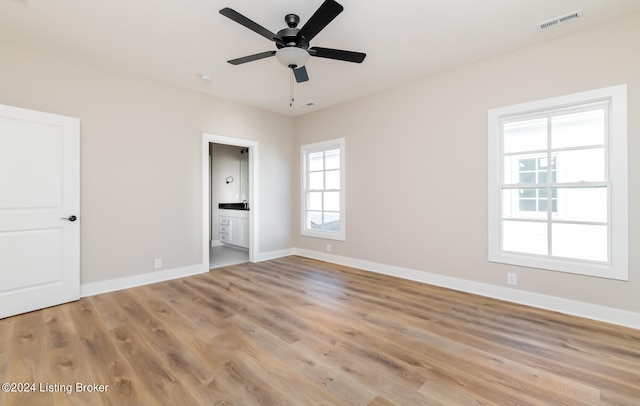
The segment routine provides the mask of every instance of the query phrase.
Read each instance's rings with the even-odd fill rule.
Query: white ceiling
[[[280,65],[274,57],[236,66],[229,65],[226,60],[275,49],[275,44],[218,13],[221,8],[230,7],[273,32],[285,27],[284,16],[289,13],[299,14],[301,27],[324,0],[252,0],[0,0],[0,40],[16,45],[37,48],[66,57],[79,59],[188,89],[286,115],[297,116],[361,97],[454,67],[581,30],[621,16],[640,12],[640,0],[392,0],[338,0],[345,10],[314,39],[310,45],[364,52],[368,55],[363,64],[358,64],[312,57],[306,65],[311,81],[295,85],[295,106],[289,107],[289,70]],[[537,23],[580,9],[584,10],[582,19],[541,31],[536,27]],[[201,81],[199,75],[211,75],[211,82]],[[305,106],[314,101],[315,107]]]

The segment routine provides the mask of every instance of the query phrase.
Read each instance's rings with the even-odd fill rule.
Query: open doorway
[[[257,213],[258,209],[257,190],[257,160],[258,142],[204,133],[203,138],[203,242],[203,265],[210,269],[254,260],[254,252],[257,247]]]
[[[249,148],[241,146],[215,143],[209,143],[210,165],[211,228],[210,237],[211,244],[209,264],[210,269],[241,263],[249,261],[249,223],[250,201],[248,168]]]

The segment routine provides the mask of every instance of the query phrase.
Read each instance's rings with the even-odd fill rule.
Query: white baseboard
[[[216,247],[221,246],[224,244],[219,240],[211,240],[211,247]]]
[[[254,254],[254,262],[259,262],[289,256],[296,255],[296,248],[288,248],[288,249],[273,251],[262,253],[258,253]]]
[[[640,313],[591,304],[557,297],[472,281],[416,270],[388,265],[304,249],[295,249],[295,254],[301,256],[378,273],[466,292],[520,304],[619,325],[636,329],[640,329]]]
[[[80,296],[85,297],[145,285],[198,274],[208,272],[209,269],[200,264],[190,266],[159,271],[92,283],[84,284],[80,285]],[[259,262],[288,256],[295,255],[295,248],[286,249],[255,254],[254,262]],[[241,247],[232,247],[243,250],[245,249]]]
[[[145,285],[194,275],[204,273],[208,271],[208,267],[203,267],[202,264],[198,264],[190,266],[170,269],[153,272],[115,279],[85,284],[80,285],[80,296],[85,297]]]

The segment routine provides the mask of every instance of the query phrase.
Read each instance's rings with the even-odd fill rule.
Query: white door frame
[[[203,251],[202,255],[205,272],[209,272],[210,238],[211,216],[210,201],[211,197],[210,190],[209,147],[210,143],[223,144],[242,147],[249,148],[249,197],[250,195],[249,226],[250,241],[249,248],[249,260],[254,263],[259,245],[258,219],[259,207],[258,201],[259,197],[258,188],[259,170],[258,159],[259,155],[258,150],[258,142],[251,140],[207,133],[202,133],[202,169],[203,221],[202,225]]]

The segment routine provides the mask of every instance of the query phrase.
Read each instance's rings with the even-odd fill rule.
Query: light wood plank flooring
[[[18,393],[0,392],[0,405],[369,405],[640,405],[640,331],[577,318],[298,257],[289,257],[255,264],[248,263],[219,269],[206,274],[85,298],[80,301],[0,320],[0,382],[36,383],[36,392]],[[93,386],[77,392],[76,383],[106,385],[103,393]]]

